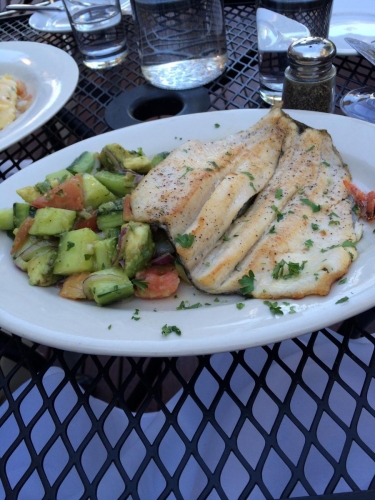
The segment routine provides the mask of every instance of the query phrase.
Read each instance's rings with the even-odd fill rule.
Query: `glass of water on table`
[[[157,87],[165,89],[184,90],[201,86],[215,79],[224,72],[228,60],[223,0],[130,0],[138,33],[138,46],[142,72],[147,81]]]
[[[256,14],[258,45],[258,52],[259,74],[260,94],[263,100],[271,105],[281,102],[285,69],[288,65],[287,51],[292,42],[309,36],[328,38],[333,0],[256,0]]]
[[[127,55],[127,43],[125,29],[122,18],[121,6],[119,0],[63,0],[72,29],[78,48],[83,56],[83,63],[87,66],[93,69],[103,69],[117,65],[124,61]]]

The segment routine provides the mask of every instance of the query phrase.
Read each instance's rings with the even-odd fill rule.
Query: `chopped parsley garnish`
[[[145,277],[140,277],[142,278],[134,278],[132,281],[133,285],[137,286],[140,290],[144,290],[148,288],[149,283],[147,282]]]
[[[220,170],[220,168],[215,161],[208,161],[209,164],[213,165],[215,169]]]
[[[346,240],[341,244],[333,245],[325,249],[321,249],[321,253],[324,253],[330,250],[335,248],[342,247],[344,248],[349,247],[356,248],[356,243],[350,240]]]
[[[84,254],[84,258],[86,262],[87,261],[92,258],[92,255],[90,254]]]
[[[315,231],[319,230],[319,225],[315,223],[311,223],[311,228]]]
[[[276,216],[277,222],[278,222],[283,219],[283,218],[285,214],[279,211],[278,207],[276,205],[272,205],[271,208],[276,214]]]
[[[244,295],[251,295],[254,290],[254,286],[255,278],[254,274],[252,270],[250,270],[248,274],[243,276],[242,278],[238,280],[238,282],[242,287],[240,288],[240,292]]]
[[[339,284],[342,285],[340,284],[345,284],[347,281],[347,277],[343,278],[337,283]]]
[[[342,298],[335,302],[337,303],[334,304],[338,304],[343,303],[348,301],[350,299],[346,296]]]
[[[314,150],[315,146],[316,145],[312,145],[311,147],[306,150],[306,152],[310,152],[310,151]]]
[[[249,176],[249,179],[253,181],[254,180],[256,179],[254,177],[251,173],[243,171],[241,173],[247,176],[248,178]]]
[[[68,241],[67,244],[67,251],[68,251],[75,246],[75,243],[70,241]]]
[[[263,303],[269,307],[270,311],[273,315],[282,315],[284,314],[281,308],[278,304],[278,302],[263,301]]]
[[[304,244],[307,249],[310,249],[314,244],[313,240],[309,239],[305,241]]]
[[[357,204],[355,204],[352,208],[352,210],[357,216],[360,212],[360,210]]]
[[[251,173],[247,172],[240,172],[243,174],[249,177],[250,181],[250,185],[253,189],[254,191],[258,191],[257,190],[252,181],[254,180],[254,176]]]
[[[331,220],[329,223],[329,225],[340,225],[340,221],[335,220]]]
[[[273,268],[272,276],[274,279],[278,279],[282,278],[286,280],[299,275],[302,270],[303,270],[305,265],[307,261],[303,261],[302,264],[291,262],[287,262],[283,259]],[[285,274],[285,267],[286,265],[289,273]]]
[[[270,228],[269,233],[270,234],[276,234],[275,225],[274,225]]]
[[[187,166],[186,167],[185,166],[186,170],[184,174],[179,177],[179,179],[180,179],[186,176],[188,172],[193,171],[194,169],[194,168]]]
[[[300,201],[304,204],[310,207],[314,213],[318,212],[321,210],[321,206],[315,204],[306,198],[300,198]]]
[[[203,306],[201,305],[203,304],[199,303],[200,302],[190,305],[189,306],[189,302],[181,301],[180,305],[175,309],[178,310],[182,310],[195,309]]]
[[[280,188],[276,190],[275,195],[276,199],[281,199],[283,197],[283,193],[282,188],[281,190]]]
[[[168,326],[166,323],[162,328],[162,335],[165,336],[166,336],[173,332],[177,334],[179,336],[181,335],[181,331],[177,326],[173,325],[174,326]]]
[[[329,167],[331,166],[330,163],[326,162],[327,161],[322,161],[321,163],[326,166]]]
[[[220,124],[216,123],[214,124],[215,128],[219,128],[220,126]]]
[[[195,239],[195,237],[193,234],[187,233],[189,234],[182,234],[184,235],[178,234],[176,238],[175,237],[175,242],[179,244],[184,248],[190,248],[192,245]]]
[[[111,330],[112,326],[111,324],[109,325],[108,326],[108,330]]]
[[[139,309],[135,309],[133,316],[130,318],[133,320],[138,321],[142,318],[139,317]]]
[[[246,306],[245,305],[244,303],[237,303],[236,305],[237,309],[241,310],[242,309]]]

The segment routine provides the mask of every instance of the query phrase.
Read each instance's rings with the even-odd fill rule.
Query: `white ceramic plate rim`
[[[46,11],[36,12],[31,15],[29,19],[29,23],[30,27],[39,31],[51,32],[60,33],[67,33],[71,32],[71,27],[68,20],[67,16],[65,12],[53,11],[50,12]],[[121,0],[121,9],[123,14],[131,15],[131,11],[130,0]],[[62,2],[56,1],[57,6],[62,4]]]
[[[333,5],[329,35],[329,39],[335,43],[337,51],[337,55],[344,56],[358,55],[357,51],[344,41],[344,37],[351,37],[359,39],[369,43],[375,41],[375,0],[362,0],[355,2],[351,0],[334,0]],[[363,31],[363,22],[368,26],[374,26],[370,35],[366,35]]]
[[[19,141],[44,124],[58,112],[70,98],[76,87],[79,75],[78,67],[73,58],[63,51],[53,46],[35,42],[0,42],[0,60],[1,74],[7,73],[25,83],[28,91],[34,98],[29,108],[12,123],[0,132],[0,151]]]
[[[288,314],[289,306],[284,308],[285,316],[274,317],[260,299],[244,300],[239,296],[221,296],[216,303],[214,297],[202,294],[191,287],[181,287],[177,297],[156,301],[129,300],[103,309],[90,302],[69,301],[58,297],[56,288],[29,287],[26,274],[16,269],[9,255],[11,241],[3,231],[0,236],[0,326],[32,341],[73,351],[111,355],[164,356],[199,354],[236,350],[283,340],[330,325],[375,306],[375,269],[373,224],[365,223],[365,235],[358,245],[359,257],[351,266],[344,285],[335,284],[327,297],[310,297],[297,301],[287,301],[296,308],[296,314]],[[250,126],[264,116],[267,110],[231,110],[181,116],[141,124],[110,132],[73,145],[31,165],[0,184],[0,208],[9,206],[18,199],[15,190],[43,179],[45,174],[67,166],[84,150],[99,151],[106,143],[117,142],[129,149],[143,147],[146,155],[151,156],[161,151],[169,150],[189,139],[216,140]],[[365,122],[341,116],[302,111],[290,111],[291,116],[313,127],[329,129],[335,144],[350,167],[355,182],[365,188],[367,179],[373,178],[375,150],[375,126]],[[182,300],[211,305],[189,310],[175,310]],[[172,334],[164,338],[161,332],[165,324],[178,326],[182,332],[181,336]],[[345,304],[335,304],[343,295],[350,298]],[[245,307],[240,310],[235,306],[239,302],[245,302]],[[131,319],[138,308],[140,320]]]

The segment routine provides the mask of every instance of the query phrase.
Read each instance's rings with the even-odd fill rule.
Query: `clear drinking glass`
[[[195,88],[203,85],[213,80],[222,74],[227,64],[227,49],[225,23],[223,8],[223,0],[132,0],[131,4],[138,31],[138,45],[142,72],[144,76],[150,83],[159,88],[179,90]]]
[[[87,66],[93,69],[104,69],[118,64],[124,61],[127,55],[127,45],[125,29],[122,19],[120,0],[63,0],[77,45],[83,56],[83,63]]]
[[[371,87],[361,87],[348,93],[344,96],[342,98],[340,102],[340,106],[343,112],[348,116],[364,120],[375,124],[375,88]]]
[[[285,69],[288,65],[287,50],[293,41],[312,36],[324,38],[328,37],[333,0],[256,0],[257,10],[256,14],[258,41],[258,54],[260,95],[264,101],[270,104],[274,104],[281,101]]]

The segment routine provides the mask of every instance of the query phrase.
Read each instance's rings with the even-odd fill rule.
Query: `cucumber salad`
[[[16,266],[27,274],[29,285],[42,287],[55,286],[60,287],[59,295],[64,298],[73,299],[93,300],[101,307],[132,296],[148,299],[165,298],[175,293],[179,285],[181,272],[174,256],[174,248],[162,230],[143,223],[132,221],[129,209],[128,196],[147,172],[168,155],[168,152],[158,154],[151,160],[146,157],[140,147],[137,151],[128,151],[118,144],[108,144],[98,153],[84,152],[70,165],[65,169],[49,174],[37,184],[18,189],[17,193],[23,201],[13,203],[12,207],[0,208],[0,229],[6,231],[13,240],[11,255]]]

